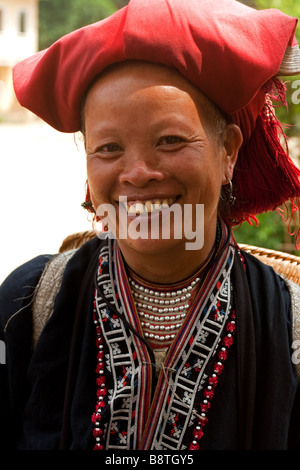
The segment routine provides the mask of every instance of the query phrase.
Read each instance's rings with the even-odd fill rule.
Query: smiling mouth
[[[178,198],[172,197],[168,198],[153,200],[148,200],[143,202],[139,201],[135,202],[128,202],[122,205],[126,210],[128,215],[130,216],[145,215],[166,209],[173,205]]]

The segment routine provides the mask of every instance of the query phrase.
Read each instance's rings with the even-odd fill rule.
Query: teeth
[[[145,208],[146,212],[152,212],[152,205],[151,201],[147,201],[145,204]]]
[[[143,204],[142,203],[138,203],[136,204],[135,205],[135,209],[136,213],[141,213],[145,212],[145,208]]]
[[[128,214],[133,215],[137,215],[149,213],[159,210],[163,208],[167,208],[171,206],[175,201],[175,199],[173,198],[170,198],[166,199],[162,200],[164,201],[156,200],[153,204],[152,201],[146,201],[145,204],[139,202],[131,204],[127,204],[127,210]]]
[[[136,212],[135,206],[134,205],[130,206],[127,205],[127,212],[130,214],[135,214]]]

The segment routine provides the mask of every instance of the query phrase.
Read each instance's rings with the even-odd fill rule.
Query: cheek
[[[207,158],[200,163],[192,166],[187,166],[187,170],[185,170],[185,179],[189,188],[197,191],[202,199],[214,199],[219,197],[220,192],[223,179],[223,167],[220,161],[216,160],[212,157],[211,159]]]
[[[217,214],[220,201],[220,197],[222,185],[220,177],[216,177],[209,172],[199,181],[198,200],[200,204],[204,204],[205,216],[206,219],[209,219]]]
[[[105,165],[100,164],[92,163],[87,163],[87,176],[90,192],[91,199],[94,205],[97,206],[104,202],[109,202],[109,195],[112,183],[112,177],[111,172],[106,171]]]

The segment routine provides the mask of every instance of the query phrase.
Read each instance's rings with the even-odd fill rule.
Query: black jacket
[[[32,319],[31,306],[32,294],[50,255],[37,257],[14,271],[0,287],[0,340],[6,343],[6,364],[0,365],[0,412],[1,432],[0,449],[15,449],[53,450],[61,448],[91,450],[93,445],[91,416],[95,406],[95,362],[94,329],[91,312],[94,292],[93,275],[100,244],[105,242],[95,239],[82,246],[68,263],[53,314],[43,331],[36,347],[32,351]],[[284,281],[270,268],[244,252],[246,271],[237,256],[233,271],[238,320],[237,337],[212,408],[208,427],[201,443],[201,449],[217,450],[260,449],[291,449],[300,448],[300,402],[296,372],[291,360],[292,328],[289,293]]]

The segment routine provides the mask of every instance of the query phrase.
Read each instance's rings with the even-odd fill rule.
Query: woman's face
[[[204,221],[199,220],[195,209],[189,222],[195,231],[201,222],[204,238],[204,248],[209,249],[214,242],[219,198],[222,184],[226,184],[226,178],[231,179],[237,153],[234,132],[221,146],[219,136],[215,135],[206,121],[202,95],[180,75],[163,66],[135,63],[127,63],[112,69],[97,80],[88,93],[85,105],[85,131],[87,162],[87,173],[92,203],[99,215],[107,203],[116,213],[116,235],[124,255],[128,252],[160,254],[169,250],[174,253],[186,248],[187,240],[183,229],[180,237],[174,235],[175,223],[171,217],[169,236],[164,239],[160,226],[159,235],[151,238],[150,219],[153,227],[163,223],[162,210],[157,210],[161,205],[170,206],[174,204],[184,212],[187,206],[195,208],[197,204],[204,205]],[[139,226],[144,236],[137,239],[137,215],[141,209],[143,221]],[[120,200],[127,201],[126,210]]]

